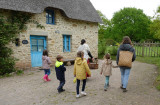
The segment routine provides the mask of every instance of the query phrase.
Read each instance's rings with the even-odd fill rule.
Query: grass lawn
[[[151,64],[155,64],[158,68],[158,69],[157,72],[158,70],[158,75],[155,82],[155,85],[158,90],[160,90],[160,57],[137,57],[136,60],[142,62]]]

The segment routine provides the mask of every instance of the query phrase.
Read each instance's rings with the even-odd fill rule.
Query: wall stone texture
[[[37,21],[46,28],[44,29],[36,28],[36,25],[31,23],[27,24],[27,30],[19,34],[18,38],[20,38],[20,46],[16,47],[14,43],[10,43],[10,45],[9,45],[13,50],[14,54],[12,55],[19,60],[16,62],[16,66],[20,68],[25,69],[29,67],[31,67],[31,54],[30,41],[30,37],[31,35],[40,36],[46,36],[47,42],[47,49],[49,52],[49,56],[54,65],[54,62],[57,60],[55,59],[57,55],[61,55],[64,56],[64,59],[73,59],[76,57],[76,53],[81,41],[81,39],[85,39],[91,50],[91,52],[94,57],[98,57],[98,23],[89,22],[77,20],[70,19],[65,16],[64,15],[60,10],[56,10],[55,8],[55,25],[47,24],[46,23],[46,12],[44,11],[43,13],[39,14],[35,14],[32,19],[36,20]],[[71,52],[63,52],[63,35],[71,35]],[[28,40],[29,43],[27,44],[22,44],[22,40]]]

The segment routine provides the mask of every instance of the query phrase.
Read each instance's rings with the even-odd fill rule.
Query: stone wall
[[[20,46],[16,47],[14,43],[10,44],[10,47],[12,47],[14,52],[13,56],[19,59],[16,64],[17,66],[22,68],[31,67],[31,58],[30,39],[30,35],[45,36],[47,37],[47,48],[49,52],[49,55],[53,63],[54,63],[56,56],[60,54],[61,55],[63,55],[65,59],[72,59],[76,57],[76,53],[77,49],[80,44],[81,39],[86,39],[88,45],[90,46],[91,52],[94,57],[98,57],[98,23],[94,23],[90,22],[76,20],[70,19],[64,16],[62,12],[59,10],[55,10],[55,25],[46,24],[46,13],[44,12],[41,14],[35,14],[33,18],[33,19],[37,21],[44,26],[45,26],[45,29],[36,28],[36,25],[31,23],[27,24],[28,28],[27,31],[23,32],[19,35],[20,41]],[[64,33],[66,35],[71,35],[71,52],[63,52],[63,37]],[[22,44],[22,40],[27,40],[30,42],[27,44]]]

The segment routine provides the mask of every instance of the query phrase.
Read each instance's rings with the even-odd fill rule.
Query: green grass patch
[[[157,72],[158,70],[158,75],[155,81],[155,85],[158,90],[160,90],[160,57],[137,57],[136,60],[142,62],[151,64],[155,64],[158,68],[158,69]]]

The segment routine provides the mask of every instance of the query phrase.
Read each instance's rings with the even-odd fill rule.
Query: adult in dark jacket
[[[60,82],[59,87],[57,89],[59,93],[65,91],[63,88],[63,87],[65,83],[65,74],[66,68],[64,66],[63,61],[63,57],[59,55],[57,56],[57,60],[55,64],[55,69],[57,78]]]
[[[119,48],[117,54],[117,60],[116,61],[118,66],[119,59],[119,55],[120,51],[129,51],[133,53],[132,63],[136,58],[135,49],[133,48],[132,43],[129,37],[127,36],[126,35],[123,39],[122,43]],[[122,83],[121,89],[123,89],[123,92],[127,92],[126,88],[127,88],[129,77],[131,68],[130,67],[120,66],[121,76],[121,85]]]

